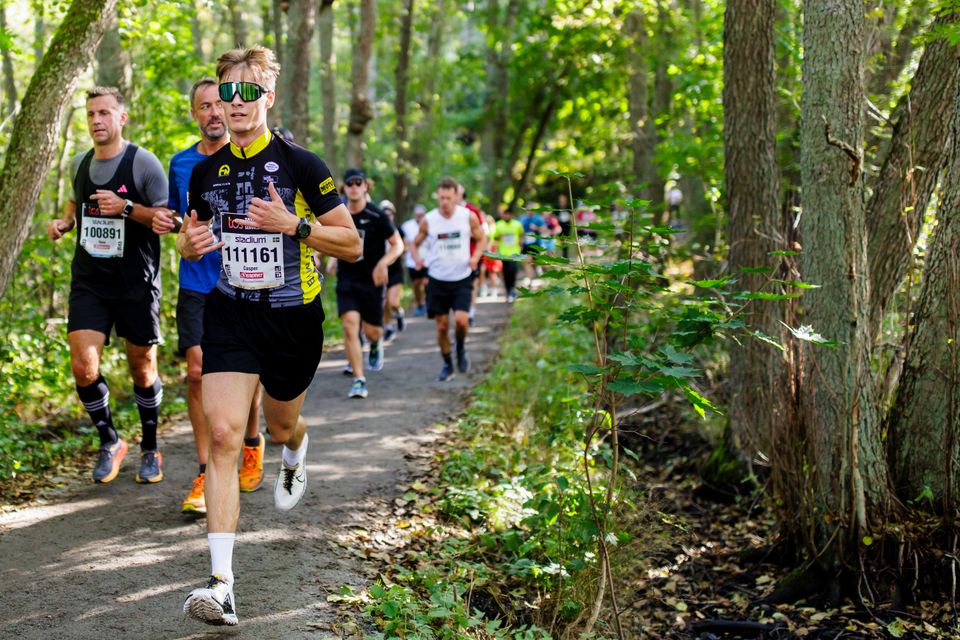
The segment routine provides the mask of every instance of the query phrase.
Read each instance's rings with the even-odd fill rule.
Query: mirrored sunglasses
[[[256,83],[240,81],[242,82],[224,82],[219,84],[219,93],[220,99],[224,102],[230,102],[238,94],[243,102],[253,102],[271,91],[267,88]]]

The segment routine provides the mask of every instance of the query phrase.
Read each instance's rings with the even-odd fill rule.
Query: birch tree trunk
[[[9,116],[15,113],[17,104],[17,91],[11,52],[9,48],[5,48],[2,52],[2,62],[4,97],[3,103],[4,109],[4,116]],[[6,2],[0,3],[0,28],[5,32],[7,31],[6,8]]]
[[[804,279],[821,287],[807,292],[803,298],[804,324],[838,344],[834,349],[807,344],[803,352],[800,406],[807,437],[813,504],[804,504],[800,516],[815,528],[813,543],[818,564],[832,580],[833,596],[838,596],[840,576],[845,573],[861,536],[871,529],[871,518],[884,514],[890,500],[890,484],[878,426],[876,396],[870,370],[869,291],[862,159],[865,125],[864,109],[865,21],[861,0],[808,0],[805,4],[804,27],[803,93],[801,111],[801,175],[803,195],[802,229],[804,244],[801,265]]]
[[[644,15],[638,7],[627,15],[624,26],[626,33],[632,40],[630,47],[629,104],[631,136],[633,179],[635,188],[644,182],[644,177],[649,175],[653,154],[653,142],[647,138],[647,123],[650,118],[649,107],[649,90],[648,71],[645,59],[647,48],[647,35]],[[648,183],[637,193],[642,199],[654,200]]]
[[[284,97],[282,104],[282,122],[292,133],[296,142],[302,146],[307,146],[309,142],[309,104],[310,52],[317,11],[317,0],[291,0],[288,11],[288,21],[290,28],[286,38],[284,59],[288,62],[281,67],[281,81]]]
[[[0,298],[4,294],[27,234],[40,191],[55,154],[60,123],[81,74],[87,66],[115,10],[116,0],[73,0],[24,95],[18,119],[13,129],[0,176],[0,226],[7,231],[0,238]]]
[[[364,158],[364,133],[367,125],[374,115],[369,97],[370,85],[370,72],[376,25],[376,0],[360,0],[360,23],[358,41],[355,46],[352,69],[351,101],[346,143],[345,162],[346,167],[362,167]]]

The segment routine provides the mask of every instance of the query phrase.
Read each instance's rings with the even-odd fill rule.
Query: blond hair
[[[273,51],[260,45],[256,45],[245,49],[238,48],[228,51],[220,56],[217,61],[216,73],[219,80],[222,81],[226,74],[236,67],[242,67],[250,70],[257,82],[271,90],[275,89],[276,83],[280,70],[280,64],[277,62]]]
[[[116,100],[121,109],[125,109],[125,102],[124,97],[117,87],[97,86],[87,90],[87,101],[98,97],[113,96]]]

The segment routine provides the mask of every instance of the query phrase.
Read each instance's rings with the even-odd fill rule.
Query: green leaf
[[[660,351],[672,362],[682,364],[686,364],[694,361],[694,356],[690,354],[680,352],[672,345],[668,344]]]
[[[622,380],[617,380],[612,382],[608,385],[608,389],[626,396],[641,395],[641,394],[652,395],[658,394],[664,390],[663,385],[656,382],[650,381]]]
[[[773,301],[790,299],[799,297],[803,294],[799,293],[778,294],[766,292],[743,292],[735,296],[738,298],[764,300]]]
[[[675,366],[657,365],[656,367],[663,375],[675,377],[688,378],[696,377],[702,373],[698,370],[689,367]]]
[[[718,279],[709,279],[693,281],[690,283],[700,288],[718,288],[734,281],[733,277],[725,277]]]
[[[901,619],[897,618],[885,626],[887,631],[893,638],[900,638],[904,636],[907,631]]]
[[[784,285],[804,289],[813,289],[820,288],[821,286],[794,280],[782,280],[774,279],[773,281]]]
[[[777,348],[782,351],[785,350],[784,346],[779,343],[773,338],[769,336],[758,330],[755,331],[749,332],[749,336],[750,335],[759,340],[767,343]]]
[[[841,345],[840,342],[828,340],[818,333],[815,332],[812,326],[808,325],[801,325],[799,328],[795,329],[786,324],[781,322],[797,339],[826,347],[835,348]]]
[[[768,252],[768,255],[793,256],[800,255],[800,251],[775,250],[777,251]]]
[[[696,412],[703,418],[705,417],[705,409],[708,409],[717,414],[722,416],[722,412],[718,409],[706,398],[698,393],[688,386],[684,386],[682,389],[684,393],[693,406]]]
[[[569,371],[586,375],[599,375],[604,373],[604,369],[602,369],[593,365],[577,364],[567,366]]]

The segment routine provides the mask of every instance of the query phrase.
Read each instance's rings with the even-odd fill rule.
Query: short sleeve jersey
[[[498,253],[505,256],[511,256],[521,253],[520,240],[523,233],[523,225],[518,221],[512,218],[509,222],[502,219],[496,222],[493,233],[493,239],[497,242],[498,248]]]
[[[373,269],[386,253],[386,242],[397,230],[389,216],[373,204],[368,202],[363,210],[356,214],[352,214],[353,220],[361,239],[362,251],[362,257],[355,262],[339,261],[337,271],[338,281],[346,281],[362,283],[372,283]]]
[[[98,189],[113,191],[121,197],[147,207],[164,206],[167,196],[167,178],[159,159],[147,150],[128,142],[117,156],[103,160],[95,158],[92,150],[77,155],[71,161],[78,226],[77,243],[72,265],[72,286],[82,285],[95,288],[98,294],[106,297],[121,298],[147,289],[160,290],[160,245],[158,236],[147,226],[128,218],[122,220],[124,234],[120,256],[102,257],[93,255],[84,248],[82,238],[89,233],[87,226],[94,228],[95,219],[118,218],[118,216],[101,216],[98,203],[92,197]]]
[[[418,219],[412,218],[402,223],[400,229],[404,242],[408,244],[412,244],[419,232],[420,227]],[[415,262],[409,250],[404,253],[405,264],[410,269],[415,268]]]
[[[187,214],[187,196],[191,174],[195,166],[208,156],[197,151],[198,142],[175,154],[170,161],[169,172],[169,196],[167,206],[181,215]],[[206,294],[216,286],[221,268],[220,252],[213,252],[203,256],[197,261],[191,261],[181,258],[179,266],[179,288]]]
[[[200,221],[212,220],[212,230],[217,239],[222,237],[225,214],[246,215],[253,197],[269,200],[268,184],[272,182],[288,210],[302,219],[312,222],[341,204],[331,173],[323,161],[313,153],[267,132],[244,148],[231,143],[197,164],[192,173],[189,190],[189,208],[196,210]],[[321,278],[314,265],[312,248],[291,236],[279,233],[282,262],[282,283],[268,288],[255,289],[236,287],[229,282],[225,270],[221,268],[217,286],[220,291],[236,299],[266,304],[272,307],[288,307],[312,303],[321,290]]]

